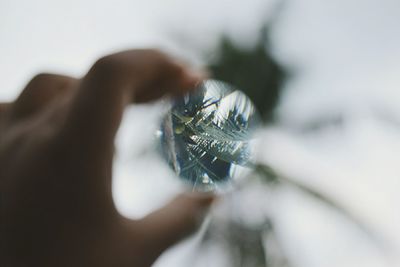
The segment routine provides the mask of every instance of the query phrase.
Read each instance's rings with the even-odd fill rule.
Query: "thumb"
[[[135,223],[136,234],[141,236],[136,236],[141,242],[144,249],[155,258],[156,258],[166,249],[175,243],[179,241],[195,230],[200,225],[215,197],[211,194],[199,193],[192,193],[188,194],[182,194],[173,199],[172,201],[160,209],[152,213]]]

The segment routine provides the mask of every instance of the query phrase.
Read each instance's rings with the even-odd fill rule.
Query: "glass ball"
[[[251,167],[254,148],[254,133],[260,124],[259,117],[254,105],[251,101],[243,92],[224,82],[215,80],[205,80],[188,94],[173,101],[171,108],[162,121],[160,129],[160,142],[162,154],[168,163],[180,178],[194,191],[211,192],[223,192],[232,188],[244,175]]]

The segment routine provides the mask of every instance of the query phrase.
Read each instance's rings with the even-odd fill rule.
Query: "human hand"
[[[213,199],[207,195],[180,195],[163,208],[139,220],[130,220],[119,215],[115,208],[111,193],[112,165],[115,135],[120,123],[124,108],[127,104],[151,101],[166,95],[178,95],[187,91],[202,79],[202,75],[191,72],[184,66],[155,50],[131,50],[104,57],[97,61],[82,79],[50,74],[41,74],[32,79],[14,103],[0,105],[0,191],[1,195],[0,234],[0,261],[6,266],[150,266],[163,251],[195,229]]]

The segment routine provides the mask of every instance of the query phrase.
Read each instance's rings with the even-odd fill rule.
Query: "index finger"
[[[105,185],[110,187],[111,169],[114,146],[114,139],[122,118],[124,107],[134,99],[139,99],[138,92],[156,90],[154,98],[160,97],[158,89],[164,88],[161,95],[166,93],[168,88],[189,88],[194,86],[197,81],[181,66],[164,54],[154,50],[131,50],[104,57],[97,61],[82,80],[75,96],[71,103],[71,107],[65,123],[60,132],[59,140],[63,147],[68,149],[67,156],[76,160],[88,162],[87,167],[92,174],[94,170],[98,175],[89,179],[106,179]]]

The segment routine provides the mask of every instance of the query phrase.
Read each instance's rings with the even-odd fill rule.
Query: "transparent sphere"
[[[223,192],[233,187],[234,183],[238,181],[251,166],[253,147],[253,134],[259,124],[259,116],[253,104],[246,95],[227,83],[215,80],[206,80],[186,96],[174,100],[171,108],[161,123],[160,138],[162,154],[169,164],[182,180],[186,182],[193,190],[207,192]]]

